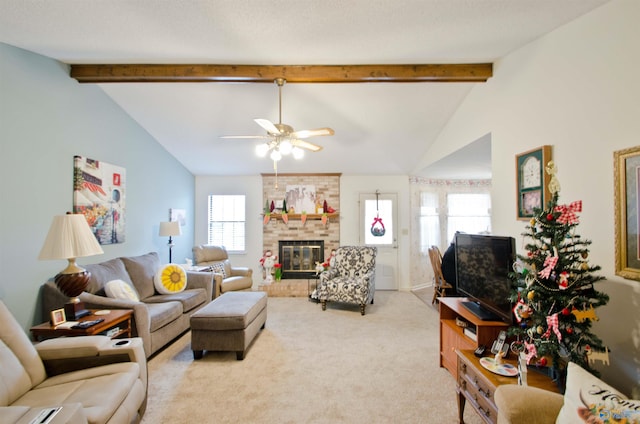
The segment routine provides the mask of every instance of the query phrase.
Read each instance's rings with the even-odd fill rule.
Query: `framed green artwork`
[[[535,149],[516,155],[516,180],[517,202],[517,219],[522,220],[527,220],[534,216],[534,210],[537,208],[543,208],[551,200],[551,194],[548,187],[551,176],[545,172],[545,168],[551,158],[551,145],[545,145]]]

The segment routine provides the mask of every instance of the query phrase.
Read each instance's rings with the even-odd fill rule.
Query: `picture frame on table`
[[[527,220],[534,216],[534,210],[537,208],[543,209],[551,199],[552,194],[549,190],[549,184],[551,177],[545,170],[546,166],[552,158],[552,149],[550,145],[543,145],[543,146],[518,154],[515,156],[516,173],[517,220]]]
[[[61,324],[66,322],[66,317],[64,308],[53,310],[50,312],[51,318],[51,325],[55,327]]]
[[[614,151],[614,194],[615,216],[615,274],[624,278],[640,281],[640,218],[639,214],[640,188],[640,146]]]

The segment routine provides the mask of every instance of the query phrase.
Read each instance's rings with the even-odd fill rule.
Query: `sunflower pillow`
[[[187,282],[187,275],[185,269],[176,264],[167,264],[160,268],[154,277],[154,285],[157,291],[162,294],[169,294],[182,292],[186,288]]]

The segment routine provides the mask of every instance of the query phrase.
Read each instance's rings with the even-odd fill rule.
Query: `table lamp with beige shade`
[[[40,260],[49,260],[68,259],[68,266],[57,274],[54,279],[57,286],[65,295],[71,298],[69,302],[65,304],[65,314],[67,320],[74,320],[90,314],[78,297],[86,289],[91,274],[76,264],[76,258],[96,255],[104,253],[89,226],[84,215],[68,213],[64,215],[54,216],[52,223],[38,258]]]

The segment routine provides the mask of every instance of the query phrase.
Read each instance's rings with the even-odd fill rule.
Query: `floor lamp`
[[[78,297],[86,288],[91,274],[76,264],[76,258],[102,254],[103,251],[91,230],[83,214],[70,214],[55,216],[40,253],[38,259],[43,260],[49,260],[68,259],[68,266],[55,276],[54,280],[57,286],[71,300],[64,305],[66,320],[74,320],[90,314]]]
[[[159,236],[165,237],[169,237],[168,245],[169,247],[169,263],[172,263],[172,248],[174,245],[172,239],[173,236],[177,236],[181,235],[181,230],[180,225],[178,221],[171,221],[169,222],[161,222],[159,230]]]

